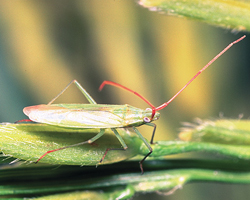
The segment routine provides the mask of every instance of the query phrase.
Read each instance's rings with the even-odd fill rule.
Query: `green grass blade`
[[[185,17],[191,19],[202,21],[213,25],[238,30],[246,30],[250,31],[250,5],[249,1],[230,0],[224,1],[226,0],[187,0],[189,1],[183,0],[139,0],[139,4],[143,6],[148,8],[153,11],[159,11],[160,13],[164,13],[168,15],[172,15],[180,17]]]
[[[56,164],[62,163],[72,165],[89,165],[91,167],[43,165],[22,165],[10,167],[7,163],[12,161],[16,158],[31,161],[36,161],[45,151],[81,141],[93,137],[93,135],[98,133],[99,129],[68,129],[40,124],[1,124],[0,129],[1,133],[0,142],[2,152],[11,157],[2,162],[0,168],[0,197],[14,199],[28,197],[40,199],[130,199],[137,192],[153,192],[163,190],[170,194],[187,183],[195,181],[212,181],[228,183],[250,184],[249,162],[245,161],[250,159],[249,137],[250,123],[246,120],[229,120],[203,121],[199,120],[196,124],[186,124],[186,126],[180,134],[180,138],[187,141],[159,141],[152,145],[153,149],[152,157],[161,157],[167,155],[188,152],[208,152],[233,157],[238,159],[237,163],[232,162],[232,160],[217,160],[213,161],[205,160],[147,160],[143,165],[145,173],[141,176],[138,161],[125,162],[109,165],[104,165],[97,168],[93,167],[103,154],[108,147],[121,145],[113,133],[108,129],[105,135],[91,145],[87,144],[76,148],[74,147],[47,155],[44,159],[45,163]],[[108,153],[105,164],[118,162],[125,159],[131,158],[136,155],[148,153],[148,149],[143,142],[134,132],[123,129],[117,129],[128,146],[127,151],[112,151]]]
[[[153,147],[154,150],[152,154],[154,157],[165,155],[176,154],[188,152],[206,152],[223,155],[226,157],[248,160],[250,160],[250,120],[224,120],[211,121],[207,120],[197,120],[195,124],[185,123],[185,127],[181,129],[183,130],[179,135],[180,139],[185,141],[160,141],[155,145]]]
[[[169,155],[176,154],[191,152],[197,152],[204,153],[202,152],[212,153],[216,155],[220,154],[226,157],[242,159],[246,160],[250,160],[250,147],[236,145],[238,146],[219,144],[211,143],[199,142],[195,142],[175,141],[159,141],[157,145],[154,145],[153,150],[152,157],[165,156]]]
[[[1,170],[0,177],[0,197],[11,197],[13,194],[16,197],[40,197],[42,199],[59,199],[65,193],[65,199],[78,199],[82,198],[97,199],[122,199],[123,196],[126,199],[132,197],[137,192],[153,192],[163,190],[172,192],[190,182],[197,181],[212,181],[228,183],[233,183],[250,184],[250,174],[248,165],[245,163],[239,163],[231,164],[221,161],[191,160],[169,160],[167,161],[150,161],[146,162],[144,176],[138,172],[134,172],[134,170],[138,171],[138,162],[130,162],[114,164],[114,165],[101,166],[97,169],[92,167],[62,166],[60,168],[46,167],[37,167],[21,168]]]
[[[228,120],[224,119],[212,121],[210,120],[203,120],[197,119],[195,124],[190,124],[186,123],[186,125],[182,130],[182,131],[179,136],[182,140],[188,141],[201,142],[213,143],[222,144],[235,145],[239,145],[243,146],[244,145],[248,147],[250,143],[250,121],[248,120]]]
[[[178,154],[188,152],[206,152],[223,155],[226,157],[248,160],[250,159],[250,133],[249,122],[242,120],[219,120],[214,122],[206,121],[196,126],[192,125],[180,134],[180,138],[187,141],[159,141],[152,145],[153,151],[150,157],[160,157],[174,154]],[[0,142],[1,149],[4,155],[18,159],[13,161],[8,159],[4,162],[8,163],[23,160],[27,162],[34,162],[48,150],[54,149],[87,140],[99,132],[99,129],[67,129],[54,126],[50,126],[42,124],[9,124],[5,125],[0,125],[0,129],[1,133]],[[45,156],[39,163],[74,165],[81,165],[94,166],[99,163],[107,148],[121,148],[121,145],[112,131],[107,130],[105,134],[93,144],[86,144],[54,152]],[[127,151],[109,151],[102,164],[109,164],[129,159],[139,155],[145,156],[148,152],[148,149],[140,138],[134,132],[123,129],[119,129],[120,134],[128,146]],[[2,167],[8,167],[7,164]]]
[[[86,141],[96,135],[101,130],[97,129],[76,129],[64,128],[42,124],[0,124],[0,146],[1,150],[6,157],[13,157],[22,160],[26,160],[26,162],[34,162],[49,150],[51,150],[85,141]],[[111,130],[106,130],[105,135],[92,144],[86,144],[79,146],[72,147],[51,153],[47,155],[38,162],[41,163],[74,165],[90,165],[94,166],[98,164],[107,148],[121,148],[121,145]],[[125,151],[109,151],[102,164],[107,164],[121,161],[132,157],[138,154],[140,151],[141,140],[133,132],[129,132],[124,129],[117,129],[121,135],[127,135],[125,141],[129,148]]]

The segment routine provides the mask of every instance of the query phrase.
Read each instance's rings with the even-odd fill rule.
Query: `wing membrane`
[[[34,108],[28,107],[30,109],[27,114],[32,121],[65,127],[86,128],[107,128],[124,127],[123,123],[124,119],[119,115],[113,113],[113,109],[105,107],[102,109],[82,109],[84,108],[78,109],[67,109],[62,107],[42,105],[43,106],[39,107]]]

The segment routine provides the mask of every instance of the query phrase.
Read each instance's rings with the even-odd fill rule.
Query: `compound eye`
[[[144,119],[143,119],[145,123],[149,123],[151,121],[148,117],[144,117]]]

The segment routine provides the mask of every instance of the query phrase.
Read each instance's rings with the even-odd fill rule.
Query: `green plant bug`
[[[101,159],[100,162],[104,159],[108,151],[113,150],[126,150],[128,147],[122,138],[119,133],[119,128],[123,128],[132,127],[135,132],[147,147],[149,151],[139,163],[141,170],[143,174],[143,169],[142,164],[144,161],[153,151],[150,145],[154,143],[153,142],[156,126],[152,121],[159,119],[160,115],[158,111],[164,108],[178,96],[191,82],[209,66],[219,57],[233,45],[245,38],[247,36],[243,36],[230,44],[218,54],[190,79],[185,86],[181,89],[168,101],[157,107],[153,106],[149,101],[138,93],[120,84],[109,81],[105,81],[100,85],[99,90],[102,90],[105,85],[110,85],[121,88],[133,93],[143,100],[151,107],[144,110],[126,104],[124,105],[114,105],[98,104],[76,80],[71,81],[60,93],[47,104],[38,105],[26,107],[23,110],[24,114],[28,116],[31,121],[57,126],[69,128],[83,129],[90,128],[99,128],[100,132],[92,138],[86,141],[60,148],[48,151],[39,158],[37,162],[50,153],[67,148],[80,145],[92,143],[102,136],[107,128],[112,130],[122,145],[122,148],[108,148]],[[89,102],[91,104],[52,104],[59,96],[63,94],[73,82],[83,94]],[[146,124],[153,127],[153,131],[150,144],[147,141],[141,134],[136,127]]]

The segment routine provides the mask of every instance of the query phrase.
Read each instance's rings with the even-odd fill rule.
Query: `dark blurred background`
[[[94,0],[89,1],[71,0],[53,0],[48,1],[28,0],[24,1],[0,1],[0,122],[13,122],[27,117],[21,111],[26,106],[37,104],[46,104],[54,97],[73,79],[77,79],[98,103],[123,104],[127,103],[140,108],[148,107],[144,102],[134,95],[122,90],[109,86],[105,87],[102,92],[98,92],[98,88],[103,80],[111,80],[124,85],[140,93],[157,106],[168,100],[200,69],[231,42],[243,35],[229,30],[215,27],[195,21],[168,16],[142,8],[133,1],[109,0],[104,1]],[[172,140],[178,138],[178,129],[182,122],[191,122],[196,117],[204,119],[214,119],[219,118],[219,112],[226,118],[238,118],[239,114],[244,114],[244,118],[250,118],[250,61],[249,52],[250,36],[241,42],[234,46],[200,76],[174,101],[166,108],[161,111],[161,118],[157,123],[156,140]],[[198,199],[246,199],[250,194],[248,186],[212,184],[199,183],[187,185],[172,196],[162,196],[156,195],[156,199]],[[71,87],[57,102],[62,103],[87,103],[84,97],[75,87]],[[141,133],[149,139],[153,129],[146,126],[140,128]],[[153,195],[142,195],[133,199],[152,199]]]

